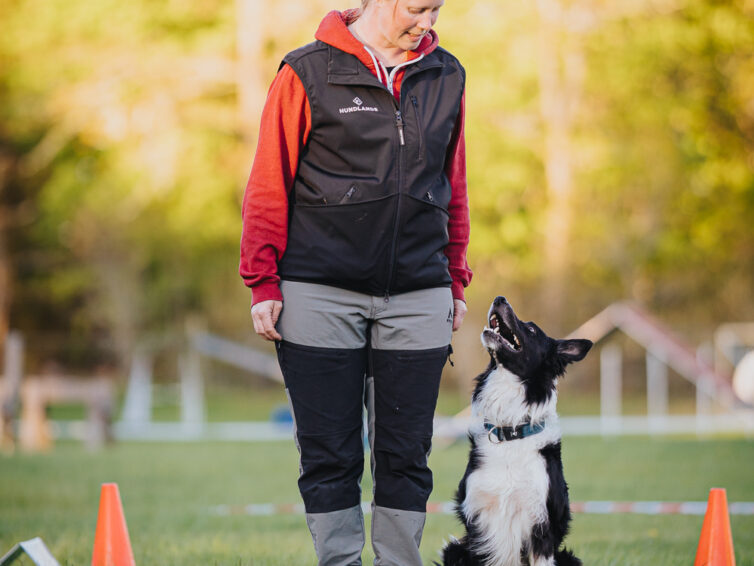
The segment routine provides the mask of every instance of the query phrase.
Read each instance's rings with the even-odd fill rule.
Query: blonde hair
[[[363,13],[364,11],[367,7],[371,0],[361,0],[361,5],[360,7],[355,9],[355,12],[356,18],[360,17]]]

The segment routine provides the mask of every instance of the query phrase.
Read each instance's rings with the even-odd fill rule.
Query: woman
[[[464,70],[453,56],[438,46],[438,36],[432,29],[444,0],[362,0],[362,9],[328,13],[315,33],[316,41],[287,55],[271,87],[262,116],[260,140],[244,198],[240,272],[252,292],[252,316],[256,333],[275,342],[296,426],[295,434],[301,458],[299,484],[320,565],[360,565],[364,539],[360,481],[363,470],[362,411],[367,405],[374,491],[372,510],[372,539],[376,565],[420,565],[419,545],[432,478],[427,462],[441,372],[449,353],[451,333],[460,326],[466,311],[463,292],[472,277],[465,258],[469,229],[463,126]]]

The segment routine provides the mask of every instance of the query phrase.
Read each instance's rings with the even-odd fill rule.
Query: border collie
[[[469,431],[471,449],[467,468],[456,493],[456,514],[467,530],[462,540],[453,540],[443,548],[443,566],[570,566],[583,564],[571,552],[561,547],[571,519],[567,485],[564,478],[561,457],[561,433],[556,412],[557,380],[563,375],[568,364],[582,360],[592,346],[592,341],[580,339],[559,340],[548,337],[535,323],[520,321],[505,298],[497,297],[492,304],[481,340],[492,358],[488,367],[477,379],[472,398],[472,419]]]

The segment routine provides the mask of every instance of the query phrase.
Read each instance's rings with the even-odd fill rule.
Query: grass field
[[[51,454],[0,456],[0,555],[20,540],[41,536],[62,566],[90,564],[101,482],[118,482],[137,564],[141,566],[200,565],[263,566],[311,565],[315,563],[303,516],[218,516],[210,511],[218,504],[287,503],[300,501],[296,490],[297,456],[292,442],[279,443],[155,444],[122,443],[98,453],[88,453],[77,443],[60,443]],[[713,440],[630,438],[607,440],[596,438],[565,438],[564,445],[565,466],[573,500],[652,500],[667,501],[706,500],[710,487],[726,487],[729,501],[754,501],[754,440],[718,438]],[[703,516],[596,515],[575,514],[568,543],[587,565],[692,565]],[[430,460],[435,473],[434,501],[449,501],[466,464],[466,445],[462,442],[434,449]],[[431,563],[445,538],[462,531],[452,516],[429,515],[421,550],[426,563]],[[754,565],[754,516],[731,517],[738,566]],[[372,555],[368,543],[364,553],[364,564],[371,563]],[[364,495],[370,495],[370,482],[365,478]]]

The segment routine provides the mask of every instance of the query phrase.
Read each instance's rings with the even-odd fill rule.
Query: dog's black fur
[[[492,357],[488,368],[476,378],[476,386],[472,397],[477,429],[472,421],[469,436],[471,447],[467,468],[456,493],[456,514],[467,530],[462,540],[454,540],[446,545],[442,553],[443,566],[539,565],[574,566],[582,564],[571,552],[561,547],[568,530],[571,517],[567,486],[563,474],[560,437],[553,399],[558,378],[563,375],[568,364],[583,359],[593,344],[588,340],[557,340],[549,337],[534,323],[520,321],[505,298],[497,297],[492,304],[489,315],[489,325],[482,334],[482,341]],[[517,466],[516,457],[526,458],[528,467],[534,466],[539,475],[546,473],[547,481],[546,501],[534,501],[546,519],[535,524],[519,522],[518,526],[524,525],[527,532],[521,539],[517,555],[501,556],[499,549],[506,545],[489,544],[490,537],[506,537],[506,517],[482,516],[463,505],[470,494],[469,478],[476,472],[486,474],[486,484],[498,482],[497,471],[485,468],[501,462],[508,468]],[[484,399],[487,382],[504,379],[517,380],[523,387],[521,418],[544,421],[547,434],[541,433],[523,439],[507,440],[495,446],[480,427],[481,420],[489,420],[495,416],[479,413],[489,409],[489,402]],[[501,487],[511,488],[505,477],[500,477]],[[550,426],[544,419],[549,415],[554,424]],[[519,383],[514,383],[512,391],[520,391]],[[521,423],[494,423],[502,425]],[[509,448],[518,442],[514,450]]]

